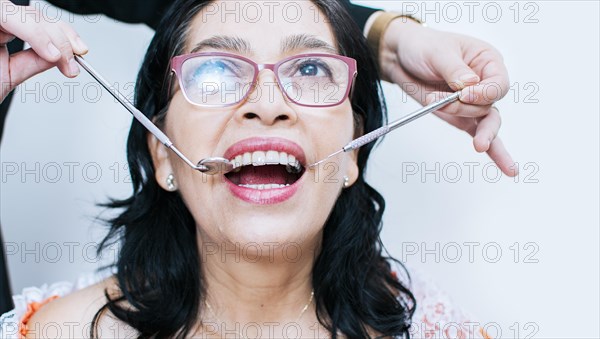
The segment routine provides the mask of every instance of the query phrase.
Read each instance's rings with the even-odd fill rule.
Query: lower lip
[[[306,172],[293,184],[280,188],[276,188],[260,190],[239,186],[229,180],[225,180],[229,188],[233,195],[242,200],[249,203],[261,205],[267,205],[281,203],[291,198],[298,190],[305,176]]]

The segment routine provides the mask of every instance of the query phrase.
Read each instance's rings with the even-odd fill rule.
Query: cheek
[[[214,156],[220,156],[220,154],[213,154],[230,118],[226,111],[213,109],[209,111],[190,105],[179,92],[173,98],[166,117],[164,131],[176,147],[194,164],[207,157]],[[213,189],[216,184],[223,180],[222,176],[205,175],[193,169],[173,152],[169,151],[168,158],[178,185],[178,192],[187,207],[197,222],[207,222],[215,210],[210,208],[215,202]]]
[[[331,123],[327,126],[323,126],[329,129],[329,133],[337,135],[345,141],[344,144],[350,141],[354,134],[354,116],[350,102],[347,98],[344,103],[339,106],[333,107],[329,113],[331,117]]]
[[[203,110],[188,103],[179,92],[173,99],[166,118],[166,133],[177,148],[195,164],[202,159],[211,156],[215,156],[213,153],[230,119],[230,115],[226,111],[217,109]]]
[[[348,99],[343,105],[330,108],[320,109],[306,114],[305,120],[309,137],[312,141],[315,149],[319,156],[323,157],[332,153],[340,149],[353,139],[354,135],[354,120],[351,106]]]

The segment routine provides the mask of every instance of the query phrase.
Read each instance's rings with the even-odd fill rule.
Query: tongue
[[[296,181],[296,176],[287,172],[284,165],[267,165],[263,166],[246,166],[242,167],[241,171],[234,174],[239,180],[238,184],[252,185],[263,184],[291,184]]]

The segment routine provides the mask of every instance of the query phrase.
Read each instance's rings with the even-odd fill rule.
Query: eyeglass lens
[[[183,89],[188,99],[192,102],[199,105],[218,106],[235,104],[245,99],[252,89],[256,70],[254,65],[242,59],[225,56],[199,56],[185,60],[181,68]],[[334,57],[320,56],[304,56],[290,59],[280,64],[276,71],[280,87],[287,99],[295,103],[308,106],[319,106],[334,105],[340,103],[345,97],[349,83],[349,67],[344,61]],[[268,91],[259,88],[246,100],[259,100],[262,95],[269,95]]]

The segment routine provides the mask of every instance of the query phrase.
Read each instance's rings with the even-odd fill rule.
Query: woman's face
[[[151,136],[149,142],[156,170],[156,180],[166,190],[167,175],[173,174],[178,191],[194,218],[204,242],[229,243],[244,245],[251,243],[270,247],[292,243],[308,245],[317,242],[327,218],[343,186],[344,176],[348,176],[350,185],[356,180],[358,171],[354,154],[343,154],[317,169],[306,169],[299,179],[288,173],[284,165],[261,165],[261,158],[282,160],[293,155],[304,167],[321,159],[345,145],[354,135],[353,115],[349,99],[334,107],[303,107],[288,101],[277,85],[275,75],[271,70],[261,70],[258,77],[258,87],[250,93],[250,99],[233,106],[221,108],[196,107],[186,100],[180,87],[176,85],[174,95],[169,107],[163,129],[178,148],[194,162],[210,156],[224,156],[229,159],[252,159],[253,164],[243,166],[240,172],[226,175],[205,175],[192,169]],[[252,8],[248,7],[248,2],[216,1],[201,11],[191,23],[185,49],[186,54],[194,50],[204,52],[229,52],[249,58],[259,64],[274,63],[293,55],[308,53],[333,53],[337,51],[335,39],[326,19],[311,1],[252,2]],[[278,184],[271,189],[260,185]],[[286,182],[290,186],[278,187]]]

